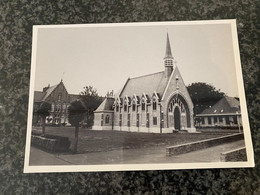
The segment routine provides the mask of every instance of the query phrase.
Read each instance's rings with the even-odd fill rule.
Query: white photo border
[[[236,20],[234,19],[229,19],[227,20],[212,20],[190,21],[161,22],[152,22],[130,23],[113,23],[91,24],[45,25],[37,25],[33,26],[32,44],[31,65],[31,72],[30,85],[29,100],[28,113],[27,130],[24,166],[24,173],[32,173],[55,172],[92,172],[115,171],[130,171],[153,170],[170,170],[193,169],[201,169],[224,168],[236,168],[253,167],[255,166],[254,159],[254,155],[247,109],[242,73],[237,31]],[[135,26],[178,25],[205,25],[207,24],[230,24],[232,35],[236,69],[238,88],[240,100],[242,118],[244,130],[244,138],[246,147],[247,161],[243,162],[221,162],[199,163],[170,163],[148,164],[132,164],[86,165],[70,165],[32,166],[29,165],[29,160],[31,141],[33,110],[33,105],[35,81],[37,42],[38,30],[42,28],[61,28],[104,27]]]

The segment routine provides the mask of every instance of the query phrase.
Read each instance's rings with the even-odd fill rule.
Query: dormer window
[[[214,110],[214,113],[218,112],[216,111],[218,110]]]
[[[221,112],[225,111],[223,110],[222,108]]]

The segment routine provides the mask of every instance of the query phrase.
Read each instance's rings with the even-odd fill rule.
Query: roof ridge
[[[132,80],[130,79],[135,79],[148,76],[156,74],[163,73],[165,71],[161,71],[159,72],[152,73],[145,75],[139,76],[131,78],[128,79]]]

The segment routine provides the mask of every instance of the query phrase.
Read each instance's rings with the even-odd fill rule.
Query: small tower
[[[170,43],[169,38],[168,32],[167,34],[166,47],[166,51],[164,59],[165,72],[165,76],[167,77],[171,77],[170,76],[174,68],[175,62],[173,57],[172,56]]]

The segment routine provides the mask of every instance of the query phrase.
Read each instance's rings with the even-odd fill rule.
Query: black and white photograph
[[[254,167],[254,158],[241,67],[236,25],[236,20],[216,20],[212,21],[163,22],[103,24],[41,25],[33,26],[33,36],[29,103],[24,173],[44,172],[80,172],[138,170],[153,170]]]

